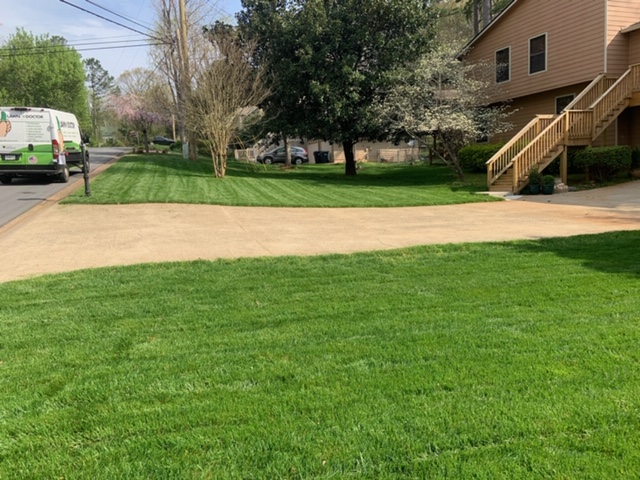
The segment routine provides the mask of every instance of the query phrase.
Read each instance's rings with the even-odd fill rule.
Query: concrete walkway
[[[339,209],[265,208],[162,204],[91,206],[58,204],[55,198],[0,229],[0,282],[26,278],[41,274],[95,267],[166,261],[286,255],[308,255],[390,249],[415,245],[458,242],[499,241],[565,236],[621,230],[640,230],[640,180],[625,184],[588,191],[521,198],[502,202],[430,207]]]

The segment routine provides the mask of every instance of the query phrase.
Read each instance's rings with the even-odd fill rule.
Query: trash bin
[[[314,154],[315,164],[321,163],[329,163],[329,151],[315,151]]]

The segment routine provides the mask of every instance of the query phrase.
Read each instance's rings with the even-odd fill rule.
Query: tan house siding
[[[518,0],[514,7],[508,10],[482,35],[473,43],[464,60],[468,62],[495,59],[495,51],[507,47],[511,47],[511,76],[509,81],[502,83],[501,99],[516,98],[558,88],[564,85],[590,81],[603,72],[605,61],[605,24],[606,0]],[[529,75],[529,39],[542,34],[547,34],[547,60],[546,71]]]
[[[627,34],[628,38],[629,48],[628,61],[628,65],[632,65],[640,63],[640,30],[636,30]]]
[[[555,114],[556,102],[557,97],[573,94],[577,96],[588,84],[587,82],[578,84],[557,89],[516,99],[511,106],[510,110],[514,111],[510,116],[508,120],[515,128],[491,139],[492,142],[502,142],[509,139],[534,118],[537,114]]]
[[[621,30],[640,20],[640,2],[637,0],[608,0],[608,7],[606,19],[607,23],[607,73],[620,75],[627,70],[629,64],[629,35],[622,34]]]

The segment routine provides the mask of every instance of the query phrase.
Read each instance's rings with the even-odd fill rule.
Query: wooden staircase
[[[580,145],[589,146],[630,104],[633,94],[640,91],[640,64],[632,66],[618,79],[602,75],[598,77],[566,107],[560,115],[538,115],[491,158],[487,163],[488,190],[518,193],[528,184],[528,173],[535,165],[541,171],[570,146]]]

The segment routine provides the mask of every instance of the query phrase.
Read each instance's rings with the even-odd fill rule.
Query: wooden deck
[[[538,115],[487,162],[487,182],[490,191],[510,191],[518,194],[528,183],[528,172],[536,165],[541,172],[558,156],[562,155],[562,179],[566,184],[566,151],[569,146],[590,146],[628,106],[640,105],[640,64],[633,65],[618,79],[601,75],[585,88],[560,115]]]

